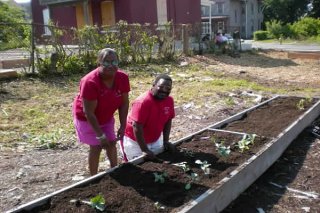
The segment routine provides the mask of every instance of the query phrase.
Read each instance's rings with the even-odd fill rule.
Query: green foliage
[[[189,177],[189,181],[188,182],[185,186],[185,190],[190,190],[193,182],[195,182],[199,180],[198,174],[196,173],[191,173]]]
[[[166,209],[164,208],[166,207],[162,205],[158,202],[155,202],[154,205],[158,212],[159,211]]]
[[[320,19],[310,18],[311,17],[306,17],[292,24],[291,28],[293,32],[294,37],[297,38],[303,39],[314,36],[319,36],[320,34]]]
[[[285,24],[292,23],[296,21],[301,17],[307,12],[307,5],[309,4],[309,0],[266,0],[262,1],[263,6],[264,20],[266,21],[277,20]]]
[[[230,154],[231,153],[230,146],[226,147],[225,145],[224,147],[224,142],[218,143],[215,142],[215,145],[220,156],[221,155],[223,157],[228,157]]]
[[[297,102],[296,107],[300,110],[304,110],[306,106],[306,104],[311,103],[312,99],[312,98],[309,97],[305,99],[300,99],[298,103]]]
[[[61,141],[64,136],[64,133],[62,129],[59,129],[59,130],[44,134],[37,136],[33,136],[30,138],[31,142],[35,143],[39,145],[43,148],[49,149],[53,149],[57,147],[59,143],[59,141]]]
[[[205,174],[210,174],[210,168],[209,168],[211,164],[207,164],[209,163],[206,161],[196,160],[195,163],[200,165],[201,168]]]
[[[268,31],[255,31],[254,34],[254,40],[258,41],[259,40],[264,40],[268,39]]]
[[[156,172],[154,173],[153,174],[155,179],[154,180],[155,182],[159,182],[163,184],[165,182],[165,178],[168,177],[167,173],[166,172],[160,173],[159,174]]]
[[[158,40],[159,48],[158,53],[159,57],[166,60],[170,60],[174,59],[175,49],[174,41],[173,28],[172,30],[173,26],[170,22],[163,25],[159,26],[157,30],[158,30],[159,34],[158,35]]]
[[[101,195],[100,194],[90,199],[91,207],[100,211],[104,211],[106,207],[105,204],[105,198]]]
[[[255,134],[247,134],[243,135],[243,138],[239,141],[238,141],[237,145],[241,152],[246,151],[244,150],[249,150],[249,145],[253,145],[254,144],[254,140],[256,136]]]
[[[185,173],[191,170],[188,164],[186,163],[188,162],[179,162],[181,163],[172,164],[179,167],[185,172]]]
[[[271,36],[271,37],[279,39],[283,32],[282,31],[282,22],[277,20],[271,20],[270,22],[266,22],[266,27],[268,32]]]
[[[30,34],[30,29],[31,29],[30,25],[25,23],[26,21],[24,17],[25,17],[24,11],[22,9],[7,3],[0,1],[0,50],[10,49],[19,47],[23,47],[27,46],[26,39],[29,32]]]

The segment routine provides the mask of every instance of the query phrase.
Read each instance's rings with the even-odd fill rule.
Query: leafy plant
[[[305,104],[306,100],[304,99],[300,99],[298,103],[297,102],[296,107],[300,110],[304,110],[305,108]]]
[[[160,210],[164,210],[165,208],[166,207],[162,205],[158,202],[155,202],[154,204],[157,210],[159,211]]]
[[[90,206],[95,209],[96,209],[101,212],[105,210],[106,206],[105,205],[105,201],[104,197],[100,194],[90,199],[90,201],[83,200],[79,199],[74,199],[70,200],[70,203],[75,203],[77,206],[81,204],[82,203]]]
[[[155,173],[153,173],[155,179],[153,180],[156,182],[164,183],[165,181],[165,177],[169,177],[168,176],[166,172],[161,173],[163,174],[159,173],[159,175],[156,171]]]
[[[205,174],[210,174],[210,168],[208,167],[212,164],[208,164],[208,162],[206,161],[196,160],[195,163],[200,165],[201,169],[203,170]]]
[[[190,167],[188,166],[187,162],[179,162],[181,163],[172,164],[181,168],[182,168],[185,173],[189,171],[190,171]]]
[[[221,155],[222,157],[226,157],[229,156],[230,152],[231,154],[230,146],[227,147],[223,145],[225,143],[223,142],[219,143],[215,143],[216,148],[220,156]]]
[[[199,178],[197,173],[191,173],[190,177],[189,175],[190,179],[189,182],[185,185],[185,189],[187,190],[191,189],[192,183],[199,180]]]
[[[96,196],[90,199],[90,201],[92,208],[94,208],[100,211],[104,211],[106,207],[105,204],[105,200],[103,196],[99,194],[99,195]]]
[[[254,144],[254,140],[256,136],[256,134],[245,134],[241,140],[239,141],[238,141],[237,145],[238,147],[241,151],[242,152],[246,150],[249,150],[249,145],[253,145]]]

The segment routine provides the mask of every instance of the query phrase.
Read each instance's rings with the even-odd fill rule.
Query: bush
[[[280,37],[282,33],[282,24],[281,22],[276,20],[273,20],[269,22],[266,22],[266,27],[268,32],[271,36],[273,38],[278,38],[276,39],[280,38]]]
[[[259,40],[266,40],[268,37],[268,31],[258,31],[254,32],[254,40],[258,41]]]
[[[304,39],[306,38],[320,35],[320,19],[310,18],[311,17],[307,17],[302,19],[301,20],[292,24],[291,29],[293,31],[294,35],[295,38]]]

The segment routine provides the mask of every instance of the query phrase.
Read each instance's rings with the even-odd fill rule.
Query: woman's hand
[[[117,132],[117,139],[121,140],[122,139],[124,135],[125,127],[121,125]]]

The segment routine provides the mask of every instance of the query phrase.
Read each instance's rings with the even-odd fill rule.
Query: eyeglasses
[[[119,64],[120,63],[116,60],[114,60],[110,62],[106,61],[105,60],[102,64],[102,66],[107,67],[114,66],[118,66]]]

